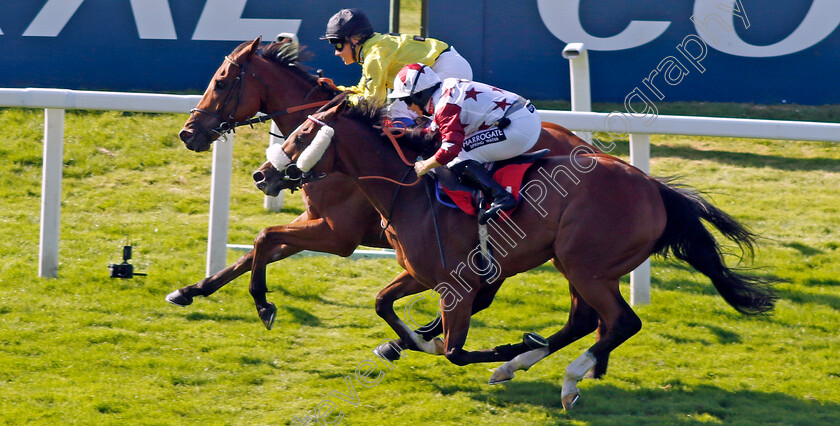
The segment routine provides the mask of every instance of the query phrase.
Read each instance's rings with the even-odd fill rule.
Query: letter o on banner
[[[696,0],[693,13],[698,19],[694,21],[698,34],[706,40],[710,46],[722,52],[743,57],[776,57],[798,52],[815,45],[828,36],[840,25],[840,3],[836,0],[814,0],[802,23],[786,38],[774,44],[763,46],[758,46],[750,44],[741,39],[737,31],[719,31],[714,34],[720,39],[720,43],[707,38],[707,36],[698,25],[698,21],[704,20],[707,16],[724,11],[728,8],[729,15],[727,19],[737,28],[745,25],[734,25],[736,0]],[[743,13],[740,0],[738,0],[739,10]],[[774,7],[768,4],[763,7]]]

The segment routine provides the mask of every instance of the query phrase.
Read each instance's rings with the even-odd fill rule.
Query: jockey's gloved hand
[[[332,79],[325,77],[319,77],[318,80],[318,84],[324,87],[330,88],[330,89],[334,90],[338,90],[337,87]]]

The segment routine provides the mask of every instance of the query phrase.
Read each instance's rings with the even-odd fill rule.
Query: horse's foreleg
[[[499,282],[491,286],[482,287],[477,294],[472,305],[472,315],[489,307],[494,299],[503,281],[504,280],[499,280]],[[430,340],[443,332],[442,322],[439,316],[432,321],[418,329],[417,332],[421,334],[425,340]]]
[[[296,222],[287,225],[264,228],[256,237],[254,245],[251,280],[249,290],[254,300],[258,314],[268,330],[272,328],[277,308],[266,300],[267,287],[265,273],[266,265],[276,260],[273,254],[283,245],[293,247],[297,250],[307,250],[335,254],[342,256],[349,256],[361,241],[363,230],[350,228],[338,230],[334,229],[329,221],[322,218]]]
[[[207,277],[195,284],[177,289],[166,296],[166,300],[178,306],[186,306],[191,304],[194,297],[201,296],[205,297],[211,295],[236,278],[251,270],[255,251],[253,248],[246,254],[239,258],[236,262],[210,277]],[[301,251],[301,249],[286,245],[277,246],[271,257],[271,262],[283,259]],[[309,216],[308,212],[304,212],[291,223],[309,220]]]
[[[464,297],[453,306],[449,307],[441,306],[445,348],[445,356],[451,362],[460,366],[476,363],[505,361],[509,355],[506,351],[501,351],[497,348],[493,349],[474,351],[463,350],[469,328],[473,301],[477,294],[471,293],[462,296]]]
[[[393,304],[398,299],[429,289],[412,277],[407,271],[403,271],[382,290],[378,294],[376,300],[376,311],[379,316],[384,319],[400,338],[397,343],[403,348],[411,349],[438,355],[443,354],[443,342],[440,338],[425,339],[419,334],[410,328],[394,311]],[[391,344],[383,344],[376,349],[378,355],[391,360],[399,359],[399,355]]]

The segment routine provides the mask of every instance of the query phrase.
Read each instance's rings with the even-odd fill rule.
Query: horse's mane
[[[370,127],[374,132],[379,133],[381,140],[390,147],[391,143],[387,136],[381,130],[383,123],[388,117],[387,112],[387,108],[381,107],[377,104],[362,101],[356,104],[347,102],[346,97],[339,102],[344,102],[349,107],[345,110],[344,115],[360,123],[366,127]],[[439,145],[439,134],[430,132],[423,131],[423,126],[413,127],[408,129],[405,134],[397,139],[398,143],[403,147],[411,150],[425,157],[429,156],[436,150]],[[333,100],[334,102],[343,96],[340,96]]]
[[[262,47],[257,50],[256,54],[279,66],[284,67],[288,69],[312,84],[318,84],[318,76],[310,73],[311,68],[302,64],[308,60],[315,56],[304,47],[292,42],[274,42]],[[237,53],[249,45],[251,42],[245,42],[234,49],[233,54]],[[321,85],[323,90],[330,92],[334,95],[339,93]]]
[[[286,68],[313,84],[318,84],[318,77],[308,72],[312,69],[300,63],[312,58],[312,53],[296,43],[279,43],[275,42],[258,49],[257,54],[273,63]],[[328,104],[321,107],[318,111],[323,111],[342,103],[346,104],[344,115],[379,133],[382,140],[390,145],[390,140],[379,130],[387,116],[387,109],[376,104],[363,101],[356,103],[347,102],[346,93],[334,92],[335,97]],[[436,134],[429,132],[423,132],[420,127],[409,129],[406,134],[398,139],[399,145],[425,156],[430,156],[436,149],[440,142]],[[233,55],[248,46],[251,42],[245,42],[236,48],[233,52]],[[325,87],[320,86],[325,90],[331,90]]]

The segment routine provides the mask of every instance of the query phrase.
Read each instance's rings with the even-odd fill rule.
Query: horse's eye
[[[225,82],[221,80],[217,80],[215,83],[215,86],[216,90],[223,90],[226,88],[226,84]]]

